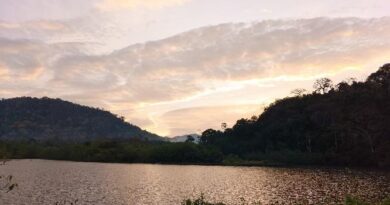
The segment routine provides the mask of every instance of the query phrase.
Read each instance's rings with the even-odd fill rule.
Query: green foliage
[[[262,114],[248,119],[239,119],[231,129],[222,124],[223,131],[208,129],[203,132],[199,144],[193,143],[194,139],[190,137],[183,143],[172,143],[142,139],[157,139],[157,137],[125,122],[111,113],[97,109],[77,105],[57,99],[16,98],[0,101],[0,138],[0,156],[11,158],[36,158],[83,161],[116,162],[178,163],[185,164],[212,164],[221,163],[229,165],[314,165],[373,166],[390,167],[390,103],[390,64],[386,64],[369,76],[365,82],[347,81],[333,86],[331,81],[325,78],[316,82],[317,91],[311,94],[303,94],[303,90],[298,90],[295,97],[288,97],[276,101],[266,108]]]
[[[193,200],[189,199],[184,200],[181,204],[184,205],[225,205],[224,203],[220,202],[213,203],[206,200],[204,194],[202,193],[199,197]],[[354,197],[347,196],[345,199],[344,204],[345,205],[370,205],[369,203],[365,202]],[[246,201],[244,198],[240,198],[240,202],[239,205],[261,205],[261,203],[259,202],[255,202],[251,203]],[[390,199],[388,198],[389,199],[385,199],[381,202],[376,204],[381,205],[390,205]]]
[[[243,162],[245,161],[238,156],[233,154],[229,154],[231,155],[228,155],[224,158],[223,163],[223,164],[230,165],[239,165],[243,163],[245,163]]]
[[[358,199],[353,197],[347,196],[345,200],[345,205],[369,205],[369,204],[362,201]]]
[[[58,160],[88,161],[101,162],[116,162],[139,163],[171,163],[194,164],[209,164],[220,163],[223,157],[222,153],[215,148],[198,145],[194,143],[181,143],[159,142],[147,142],[139,140],[116,141],[110,140],[98,140],[82,143],[67,143],[61,142],[57,143],[51,142],[44,143],[20,141],[0,141],[0,153],[4,154],[12,158],[38,158]]]
[[[370,203],[368,203],[355,197],[347,196],[344,203],[346,205],[370,205]],[[383,200],[380,202],[375,204],[382,205],[390,205],[390,198],[387,198]]]
[[[15,182],[12,175],[0,175],[0,199],[2,193],[7,193],[13,190],[17,187],[18,187],[18,184],[16,183]],[[7,160],[4,160],[0,161],[0,166],[2,166],[6,164]]]
[[[277,165],[281,164],[286,165],[304,165],[323,164],[322,160],[326,158],[323,153],[312,153],[304,152],[297,150],[292,150],[287,149],[283,150],[275,150],[264,153],[262,152],[255,153],[251,153],[246,155],[244,155],[244,158],[248,160],[254,160],[263,161],[263,164],[270,165]]]
[[[223,203],[215,203],[207,202],[207,200],[206,202],[203,192],[198,198],[194,200],[188,199],[182,202],[181,204],[184,205],[226,205]]]
[[[205,197],[203,193],[201,193],[199,197],[193,200],[189,199],[185,200],[180,204],[183,205],[226,205],[225,203],[219,202],[215,203],[209,202],[205,199]],[[244,198],[240,198],[240,202],[239,205],[261,205],[261,203],[259,202],[250,203],[245,200]]]
[[[255,160],[273,162],[279,162],[285,164],[321,164],[334,165],[373,166],[390,167],[390,140],[389,136],[390,130],[390,64],[386,64],[377,71],[369,76],[366,82],[349,81],[340,83],[335,87],[328,78],[319,79],[315,84],[316,92],[303,95],[301,91],[294,97],[288,97],[276,101],[266,108],[259,118],[241,119],[231,128],[220,131],[209,129],[203,132],[200,140],[201,144],[213,146],[219,149],[226,155],[235,155],[245,160]]]
[[[55,202],[54,205],[77,205],[79,200],[77,199],[75,200],[64,200]]]
[[[189,135],[188,135],[186,140],[184,141],[186,142],[190,142],[194,143],[195,139],[193,136]]]
[[[123,117],[119,117],[109,112],[100,109],[83,106],[58,99],[51,99],[46,97],[42,98],[20,97],[21,98],[4,99],[0,100],[0,139],[15,140],[42,141],[46,141],[50,140],[57,141],[69,141],[80,142],[98,139],[125,139],[136,138],[154,140],[159,140],[160,137],[139,128],[124,121]]]
[[[382,205],[390,205],[390,198],[387,198],[383,200],[381,204]]]

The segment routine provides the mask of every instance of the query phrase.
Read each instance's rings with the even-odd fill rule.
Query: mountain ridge
[[[18,97],[0,100],[0,139],[15,140],[29,140],[44,141],[48,140],[85,141],[99,139],[112,139],[123,140],[130,139],[153,140],[161,140],[162,138],[155,134],[151,133],[125,121],[123,117],[119,117],[111,112],[70,102],[64,100],[45,97],[40,98],[30,97]]]

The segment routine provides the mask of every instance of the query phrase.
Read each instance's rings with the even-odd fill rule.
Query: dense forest
[[[86,107],[79,107],[62,100],[21,98],[0,101],[0,112],[1,116],[0,135],[7,138],[14,137],[21,140],[8,140],[0,142],[0,155],[9,158],[38,158],[86,161],[122,162],[175,163],[197,163],[241,165],[326,165],[390,167],[390,64],[386,64],[376,72],[371,74],[365,82],[358,82],[352,79],[334,85],[329,78],[318,79],[314,84],[314,91],[309,93],[303,89],[292,90],[294,96],[277,100],[266,108],[260,116],[254,116],[249,119],[239,119],[232,128],[227,128],[223,122],[223,130],[208,129],[202,133],[199,144],[194,143],[194,138],[190,136],[186,142],[175,143],[163,141],[149,141],[141,140],[144,132],[107,112]],[[42,136],[70,137],[75,136],[86,140],[61,143],[53,138],[44,141],[24,139],[42,139]],[[140,138],[123,138],[123,136],[137,136]],[[100,140],[100,136],[111,136]]]
[[[0,156],[8,158],[18,158],[16,159],[30,158],[81,161],[106,162],[146,163],[169,163],[173,164],[177,163],[184,164],[214,164],[222,162],[223,156],[221,152],[215,148],[207,146],[201,146],[194,143],[187,142],[181,143],[174,143],[159,141],[146,141],[137,139],[125,140],[127,141],[111,140],[97,140],[80,143],[61,143],[49,141],[38,143],[34,142],[12,141],[4,141],[0,143]]]
[[[49,140],[81,142],[89,140],[102,139],[123,139],[138,138],[152,140],[159,140],[161,137],[143,130],[136,126],[125,122],[123,117],[119,117],[107,111],[80,105],[58,99],[53,99],[45,97],[43,98],[19,97],[21,98],[4,99],[0,100],[0,139],[5,140],[45,141]]]
[[[254,116],[250,119],[241,119],[231,128],[221,131],[210,129],[202,132],[201,143],[207,145],[217,147],[226,155],[233,154],[240,158],[252,160],[269,160],[294,163],[347,165],[370,166],[390,166],[390,64],[385,64],[376,72],[371,74],[365,82],[357,82],[352,79],[341,82],[334,86],[331,80],[327,78],[317,80],[314,85],[315,91],[307,95],[303,89],[297,89],[293,91],[296,96],[277,100],[266,108],[259,117]]]

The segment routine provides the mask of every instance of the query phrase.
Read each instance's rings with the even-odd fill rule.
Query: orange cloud
[[[311,89],[311,82],[320,74],[335,78],[348,76],[355,77],[363,76],[387,61],[390,54],[390,17],[375,19],[339,18],[331,19],[323,18],[295,20],[254,22],[250,24],[238,24],[232,23],[199,28],[161,40],[132,45],[108,54],[96,55],[83,53],[79,46],[67,44],[52,44],[30,40],[15,40],[0,38],[0,91],[9,97],[21,95],[47,95],[53,97],[59,97],[88,105],[102,107],[124,116],[130,121],[164,135],[174,135],[198,131],[210,127],[218,128],[220,123],[225,121],[231,124],[238,118],[258,114],[261,103],[268,103],[274,99],[288,95],[290,90],[297,87]],[[359,76],[351,75],[359,71]],[[3,80],[7,78],[14,80]]]
[[[195,132],[201,133],[205,128],[209,128],[220,129],[221,123],[224,122],[228,124],[228,126],[233,126],[236,121],[237,120],[243,117],[249,118],[254,115],[258,115],[262,110],[261,105],[255,104],[244,104],[240,105],[223,105],[219,106],[199,107],[193,107],[182,109],[175,110],[165,113],[161,116],[154,119],[155,123],[159,125],[161,129],[162,128],[169,129],[164,131],[169,135],[182,135]],[[154,130],[161,132],[162,130],[158,127]]]
[[[9,71],[4,65],[3,67],[0,63],[0,79],[4,80],[8,80],[9,78]]]

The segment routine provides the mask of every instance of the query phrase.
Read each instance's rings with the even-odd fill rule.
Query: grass
[[[204,194],[202,193],[199,197],[193,200],[189,199],[182,201],[181,205],[227,205],[227,204],[220,202],[218,202],[214,203],[206,200]],[[372,205],[372,204],[365,202],[355,197],[352,197],[348,196],[345,198],[344,205]],[[236,205],[261,205],[261,203],[260,202],[256,202],[250,203],[241,198],[240,201],[240,203]],[[386,198],[381,202],[374,204],[377,205],[390,205],[390,198]]]
[[[203,193],[201,193],[199,197],[193,200],[189,199],[185,200],[180,204],[183,205],[227,205],[224,203],[220,202],[214,203],[206,201],[205,197]],[[259,202],[255,202],[251,203],[247,202],[244,198],[240,198],[240,202],[239,205],[261,205],[261,203]]]
[[[189,199],[185,200],[180,204],[183,205],[225,205],[225,204],[220,202],[218,203],[207,202],[205,199],[203,192],[198,198],[193,200]]]
[[[359,199],[354,197],[347,196],[345,200],[345,205],[370,205],[370,204]],[[387,198],[382,201],[382,202],[376,204],[379,205],[390,205],[390,198]]]

